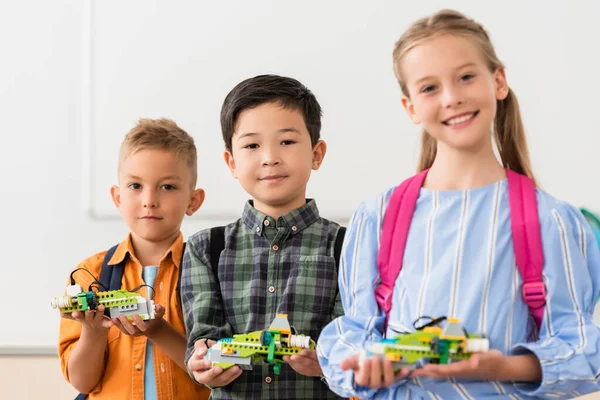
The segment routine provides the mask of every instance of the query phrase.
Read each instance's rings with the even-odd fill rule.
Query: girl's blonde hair
[[[496,54],[488,34],[480,24],[460,13],[452,10],[442,10],[429,17],[422,18],[411,25],[396,43],[393,54],[394,71],[403,93],[406,97],[410,97],[405,81],[402,75],[401,64],[403,58],[411,49],[427,40],[440,35],[447,34],[459,36],[469,39],[480,50],[489,69],[493,73],[504,66]],[[513,91],[510,88],[507,97],[503,100],[497,100],[497,111],[494,123],[494,138],[504,167],[527,176],[535,181],[531,167],[524,129],[517,99]],[[436,153],[436,141],[424,130],[422,134],[422,147],[418,167],[418,173],[432,166]]]

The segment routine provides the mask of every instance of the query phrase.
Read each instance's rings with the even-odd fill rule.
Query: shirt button
[[[256,230],[257,234],[258,232],[259,234],[261,229],[258,225],[255,230]]]
[[[163,282],[161,282],[159,286],[159,289],[162,290],[163,290]]]
[[[297,227],[295,225],[291,227],[292,231],[296,232],[297,231]]]
[[[165,370],[165,366],[164,363],[161,363],[161,370],[164,374]]]
[[[272,378],[268,376],[265,378],[265,382],[268,384],[270,384],[272,382]]]
[[[268,290],[270,293],[274,293],[275,292],[275,288],[272,286],[271,285],[268,289]]]
[[[273,245],[272,248],[273,251],[278,251],[279,249],[278,245]]]
[[[264,220],[264,224],[265,226],[269,226],[270,224],[269,220]]]
[[[135,366],[135,370],[137,371],[141,371],[142,370],[142,366],[140,364],[136,364]]]

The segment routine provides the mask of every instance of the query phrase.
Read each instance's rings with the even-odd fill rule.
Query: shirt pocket
[[[294,304],[305,310],[318,314],[329,317],[334,307],[336,296],[338,291],[337,276],[335,261],[334,257],[319,255],[317,256],[300,256],[296,278],[293,285]]]

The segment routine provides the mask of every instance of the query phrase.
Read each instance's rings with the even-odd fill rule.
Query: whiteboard
[[[415,170],[420,130],[409,121],[400,105],[400,92],[392,71],[391,53],[395,42],[411,21],[445,6],[446,2],[384,2],[310,1],[297,4],[279,1],[189,2],[93,2],[89,43],[89,132],[93,162],[91,170],[91,213],[98,216],[118,216],[105,190],[116,182],[117,151],[122,138],[138,117],[171,117],[195,138],[199,152],[199,185],[207,194],[203,217],[226,218],[238,216],[248,196],[231,176],[223,160],[223,144],[219,122],[220,107],[227,93],[241,80],[260,74],[271,73],[297,78],[312,90],[324,109],[322,137],[330,146],[322,169],[312,175],[307,196],[316,198],[322,214],[331,218],[348,218],[358,203],[395,184]],[[545,1],[544,18],[540,18],[539,2],[509,2],[493,9],[487,2],[455,1],[451,5],[483,22],[490,32],[502,60],[506,63],[509,83],[521,99],[535,166],[542,183],[576,203],[600,204],[599,192],[558,177],[559,170],[584,171],[589,164],[579,146],[568,152],[564,141],[585,140],[590,122],[584,118],[587,109],[591,118],[598,102],[575,105],[566,99],[591,95],[598,82],[575,83],[581,71],[595,72],[586,61],[598,62],[597,56],[579,52],[591,44],[580,39],[598,37],[597,25],[582,22],[591,13],[583,7],[570,13],[572,4],[549,7]]]

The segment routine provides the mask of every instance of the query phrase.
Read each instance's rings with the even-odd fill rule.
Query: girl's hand
[[[393,371],[392,362],[389,360],[376,355],[361,361],[359,353],[355,355],[347,358],[341,364],[342,370],[353,370],[355,374],[355,384],[368,387],[372,389],[378,389],[382,387],[389,387],[397,380],[407,377],[409,373],[408,369],[403,369],[395,374]]]
[[[460,378],[486,380],[509,381],[523,381],[534,382],[542,380],[541,366],[537,358],[533,354],[510,356],[506,356],[497,350],[488,350],[490,351],[473,354],[470,359],[448,364],[428,364],[423,367],[412,372],[411,376],[424,376],[434,378]]]
[[[448,364],[428,364],[412,372],[412,376],[422,376],[434,378],[461,378],[487,380],[497,380],[496,375],[500,371],[506,357],[498,350],[490,350],[486,352],[473,354],[468,360],[459,361]]]

